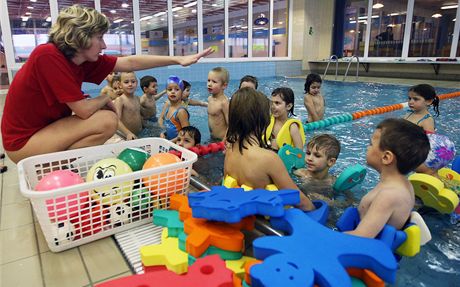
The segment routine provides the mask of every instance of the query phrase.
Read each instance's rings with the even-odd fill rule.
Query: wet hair
[[[430,150],[430,145],[429,140],[422,127],[403,119],[389,118],[379,123],[376,128],[381,130],[379,148],[383,151],[387,150],[392,152],[395,156],[398,170],[401,174],[406,174],[413,170],[421,164],[424,163]]]
[[[49,37],[48,42],[56,45],[58,49],[62,52],[67,59],[72,59],[79,49],[88,49],[91,45],[91,38],[97,34],[103,34],[107,32],[109,28],[109,22],[106,16],[100,13],[96,10],[92,8],[84,7],[77,5],[73,5],[61,11],[56,22],[52,27],[49,33]]]
[[[322,80],[320,75],[313,73],[312,73],[307,76],[304,86],[305,93],[309,93],[310,89],[310,87],[314,82],[321,83],[322,83]]]
[[[182,80],[182,81],[184,85],[184,90],[188,88],[189,87],[191,87],[191,84],[188,82],[184,80]]]
[[[254,84],[256,90],[258,87],[258,81],[256,77],[249,75],[245,75],[240,81],[239,88],[241,88],[242,83],[245,82],[250,82]]]
[[[290,110],[288,112],[288,117],[293,116],[295,116],[294,111],[294,93],[292,89],[287,87],[282,87],[274,89],[271,95],[272,97],[277,95],[287,104],[285,105],[292,104],[292,106]]]
[[[432,105],[435,112],[435,116],[438,117],[439,115],[439,102],[440,102],[439,98],[436,94],[435,90],[431,85],[427,84],[420,84],[410,87],[409,90],[410,92],[414,92],[422,97],[426,100],[432,100]]]
[[[228,70],[222,67],[216,67],[212,69],[211,72],[214,72],[219,74],[219,76],[224,84],[228,84],[229,80],[229,74]]]
[[[319,134],[321,135],[316,135],[308,142],[307,147],[310,150],[316,147],[317,150],[324,150],[325,154],[328,160],[329,159],[333,158],[337,159],[340,153],[341,147],[340,142],[333,136],[329,134]]]
[[[181,129],[180,132],[182,132],[185,134],[189,134],[194,140],[195,141],[195,145],[197,145],[201,143],[201,135],[200,130],[193,126],[186,126]]]
[[[232,96],[229,107],[229,124],[226,136],[227,142],[233,144],[238,141],[240,154],[247,148],[244,144],[245,139],[250,144],[256,144],[258,140],[259,146],[265,148],[267,147],[265,136],[266,129],[270,122],[270,104],[268,98],[262,93],[254,89],[245,86],[244,88],[237,90]]]
[[[142,77],[140,80],[140,86],[143,92],[145,87],[146,88],[147,88],[151,85],[149,84],[153,82],[157,83],[157,79],[155,77],[147,75],[147,76]]]

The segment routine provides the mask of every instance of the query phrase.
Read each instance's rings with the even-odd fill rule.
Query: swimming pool
[[[460,279],[460,235],[457,226],[453,226],[449,221],[449,216],[433,212],[425,211],[424,218],[433,234],[433,240],[427,244],[415,258],[404,258],[400,263],[400,268],[395,286],[458,286]],[[406,102],[408,86],[389,85],[369,83],[348,83],[327,81],[323,83],[322,92],[326,100],[326,107],[325,117],[377,107],[398,103]],[[348,166],[357,163],[365,165],[366,149],[375,126],[382,120],[389,117],[400,117],[406,112],[401,110],[393,112],[363,118],[355,121],[334,125],[327,128],[308,132],[307,137],[324,132],[334,134],[341,142],[342,150],[336,165],[330,171],[337,174]],[[440,102],[440,117],[435,119],[438,132],[449,136],[456,144],[456,149],[460,151],[460,136],[457,131],[460,126],[460,120],[456,111],[460,110],[460,99],[450,99]],[[306,119],[306,111],[303,105],[303,90],[304,80],[300,79],[269,78],[260,80],[259,89],[268,96],[275,87],[288,86],[294,90],[296,97],[295,112],[302,120]],[[212,154],[201,158],[193,167],[201,174],[200,179],[209,185],[219,184],[222,178],[223,154]],[[190,123],[199,128],[204,142],[209,141],[209,133],[207,125],[207,112],[205,108],[199,107],[190,107]],[[354,205],[369,190],[373,188],[378,180],[378,173],[368,167],[368,174],[362,185],[353,189],[355,198]],[[192,83],[192,99],[206,100],[208,96],[205,83]],[[226,91],[228,97],[237,89],[239,82],[231,81]],[[437,89],[438,94],[453,92],[453,89]],[[160,110],[165,97],[157,103]]]

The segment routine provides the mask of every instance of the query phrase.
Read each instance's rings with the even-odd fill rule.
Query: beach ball
[[[108,158],[99,161],[92,166],[88,172],[86,180],[87,182],[98,181],[106,181],[111,178],[117,176],[130,173],[133,171],[128,164],[121,160],[116,158]],[[129,198],[134,184],[134,180],[128,180],[123,182],[119,181],[111,184],[96,188],[92,192],[91,197],[96,200],[100,200],[103,205],[111,205],[121,203],[125,198]]]
[[[118,156],[118,158],[126,163],[131,167],[132,171],[137,171],[141,170],[146,160],[150,157],[149,153],[144,150],[140,148],[125,148]]]
[[[169,196],[175,193],[181,193],[186,185],[187,179],[187,172],[184,168],[167,171],[156,173],[148,177],[141,178],[145,187],[149,189],[154,195],[164,196],[167,195]],[[144,163],[143,170],[160,167],[164,167],[170,164],[181,162],[181,159],[175,155],[170,153],[158,153],[152,156]]]
[[[78,210],[86,207],[88,203],[89,197],[88,191],[78,193],[74,193],[64,196],[57,196],[57,198],[49,199],[46,200],[46,204],[49,216],[52,222],[67,220],[78,216]],[[42,178],[35,187],[35,191],[47,191],[79,184],[84,182],[83,178],[76,173],[69,170],[57,170],[49,173]]]

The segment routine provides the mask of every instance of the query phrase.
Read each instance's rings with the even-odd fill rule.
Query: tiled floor
[[[129,268],[112,238],[107,238],[59,253],[53,253],[49,251],[42,232],[38,223],[34,218],[30,202],[20,194],[16,165],[7,159],[3,161],[9,168],[8,172],[1,175],[0,214],[0,260],[1,264],[0,281],[0,286],[28,287],[43,286],[49,287],[53,286],[68,287],[92,286],[97,283],[110,279],[131,274]],[[435,81],[433,85],[443,87],[460,88],[460,84],[456,82],[445,82]],[[398,84],[415,84],[419,81],[400,79],[401,80],[388,79],[387,82]],[[0,91],[0,113],[2,115],[5,97],[4,91]],[[372,81],[372,79],[360,79]]]

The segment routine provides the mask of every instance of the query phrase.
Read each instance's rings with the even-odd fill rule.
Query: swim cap
[[[167,80],[167,85],[165,86],[167,86],[172,83],[174,83],[178,85],[183,92],[184,88],[184,84],[182,80],[179,77],[172,75],[170,76],[169,76]]]
[[[425,165],[430,168],[436,170],[440,169],[448,165],[449,162],[454,158],[456,151],[454,143],[447,137],[443,135],[432,133],[434,134],[427,134],[430,144],[431,148],[426,160]]]

